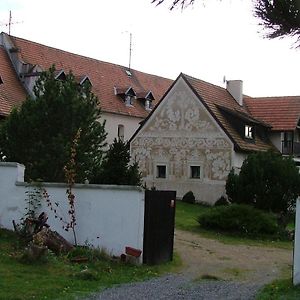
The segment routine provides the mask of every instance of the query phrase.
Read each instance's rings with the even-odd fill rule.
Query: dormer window
[[[4,83],[2,77],[0,75],[0,84],[3,84]]]
[[[133,106],[134,102],[135,97],[136,99],[136,94],[132,87],[126,88],[120,88],[114,87],[115,94],[121,97],[123,100],[126,106]]]
[[[65,70],[55,70],[54,75],[54,77],[55,79],[64,81],[66,79],[66,75],[64,71]]]
[[[253,133],[253,126],[247,125],[245,125],[245,138],[252,139],[254,138]]]
[[[125,105],[128,106],[132,106],[133,104],[133,97],[130,95],[126,95],[125,98]]]
[[[152,101],[148,99],[146,99],[145,102],[145,109],[148,110],[152,110]]]
[[[81,75],[79,76],[75,76],[75,78],[76,82],[80,85],[88,84],[88,85],[92,86],[92,84],[88,76],[86,75]]]
[[[153,104],[154,97],[151,91],[146,91],[148,92],[142,91],[144,92],[138,92],[137,94],[137,98],[140,99],[144,106],[146,110],[152,110],[153,106],[152,102]]]

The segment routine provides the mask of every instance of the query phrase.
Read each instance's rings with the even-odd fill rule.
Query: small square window
[[[166,178],[166,166],[164,165],[157,165],[157,178]]]
[[[190,166],[190,177],[194,179],[200,179],[200,166]]]
[[[245,125],[245,137],[251,139],[253,139],[253,127],[248,125]]]

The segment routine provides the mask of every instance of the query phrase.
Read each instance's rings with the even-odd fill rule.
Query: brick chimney
[[[226,88],[227,90],[237,102],[241,107],[243,104],[243,81],[241,80],[227,80],[226,83]]]

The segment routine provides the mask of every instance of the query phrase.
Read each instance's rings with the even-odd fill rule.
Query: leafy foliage
[[[195,202],[195,197],[192,191],[187,192],[184,196],[183,195],[182,201],[187,203],[194,204]]]
[[[299,0],[256,0],[254,5],[255,7],[254,11],[254,15],[261,20],[260,24],[264,27],[267,32],[266,37],[271,39],[279,37],[290,36],[298,36],[298,42],[300,42],[300,7]]]
[[[247,235],[270,234],[274,234],[278,231],[278,227],[275,216],[270,214],[265,213],[261,211],[250,206],[244,205],[233,204],[226,206],[221,206],[213,207],[201,214],[198,218],[198,223],[203,227],[209,229],[215,229],[232,232],[238,232]]]
[[[93,183],[107,184],[126,185],[141,185],[141,175],[139,171],[137,162],[130,164],[129,143],[123,141],[119,139],[114,139],[114,141],[111,145],[101,166],[101,170],[100,171],[93,180]]]
[[[19,109],[14,109],[6,120],[0,126],[0,151],[7,161],[16,161],[26,165],[26,179],[63,182],[65,177],[63,169],[69,159],[72,141],[79,128],[81,128],[81,134],[77,149],[76,170],[76,182],[83,182],[86,178],[89,179],[94,170],[98,168],[101,164],[106,135],[104,127],[105,123],[98,122],[100,111],[98,99],[91,91],[91,86],[87,83],[81,86],[77,83],[73,74],[68,74],[64,80],[56,80],[55,75],[54,65],[50,70],[41,74],[34,88],[35,98],[28,98]]]
[[[283,157],[279,154],[269,151],[250,154],[244,162],[239,175],[235,174],[231,170],[226,183],[226,192],[231,201],[235,203],[242,203],[251,205],[256,208],[285,215],[295,205],[295,201],[300,192],[300,177],[299,172],[293,161],[290,157]]]
[[[172,10],[176,7],[179,6],[183,9],[190,5],[194,3],[195,0],[172,0],[172,3],[170,7],[170,10]],[[156,3],[156,5],[158,5],[162,4],[165,0],[152,0],[152,3]]]
[[[300,7],[299,0],[253,0],[254,10],[254,16],[260,20],[260,24],[267,32],[266,37],[271,39],[279,37],[292,36],[296,36],[298,40],[298,45],[300,42]],[[194,4],[196,0],[170,0],[171,4],[170,7],[170,11],[177,7],[181,7],[182,10],[189,6]],[[152,3],[159,5],[168,1],[164,0],[152,0]]]
[[[227,197],[221,196],[214,204],[214,206],[221,206],[228,205],[231,203],[225,198]]]

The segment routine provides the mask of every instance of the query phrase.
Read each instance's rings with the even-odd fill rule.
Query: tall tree
[[[252,0],[254,8],[254,16],[260,20],[260,24],[266,32],[265,36],[271,39],[279,37],[294,36],[297,38],[297,43],[300,47],[300,0]],[[176,7],[180,7],[183,9],[190,5],[195,3],[196,0],[171,0],[170,10],[172,10]],[[159,5],[167,0],[152,0],[152,3]]]
[[[266,37],[271,39],[279,37],[292,36],[296,36],[298,40],[298,43],[300,43],[300,0],[255,0],[254,3],[254,15],[261,20],[260,24],[265,28],[266,32]]]
[[[93,94],[89,83],[80,86],[72,73],[68,74],[64,80],[56,80],[55,75],[55,70],[53,66],[50,70],[41,74],[34,88],[35,97],[26,99],[19,109],[14,109],[6,120],[0,126],[0,152],[6,161],[16,161],[22,163],[26,166],[25,178],[34,180],[39,179],[52,182],[63,182],[65,177],[63,169],[71,156],[71,145],[79,128],[81,129],[81,133],[77,148],[75,169],[76,173],[76,182],[81,182],[91,177],[94,172],[101,164],[106,135],[105,130],[105,122],[99,122],[100,114],[98,98]]]
[[[137,163],[130,164],[129,142],[124,142],[120,139],[114,139],[114,142],[110,146],[102,165],[99,173],[95,177],[92,182],[95,183],[105,184],[128,185],[141,185],[141,175],[139,171]]]

